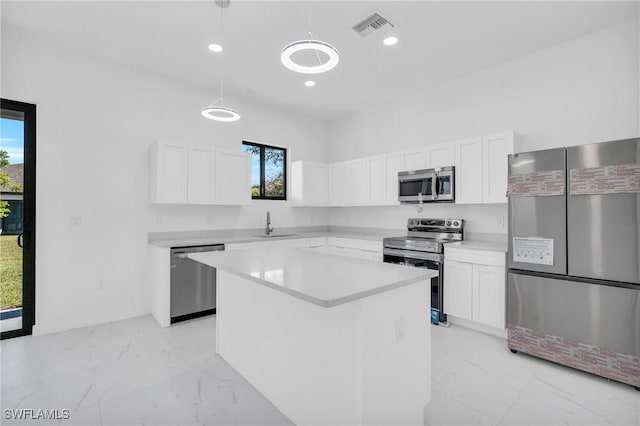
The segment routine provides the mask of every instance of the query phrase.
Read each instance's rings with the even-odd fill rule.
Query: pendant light
[[[320,40],[314,39],[311,28],[307,3],[308,38],[290,43],[283,48],[281,52],[281,61],[285,67],[293,71],[305,74],[316,74],[325,72],[330,70],[339,64],[339,53],[337,49],[329,43]],[[298,63],[293,60],[293,55],[302,51],[311,51],[315,53],[318,60],[318,65],[312,66],[305,65]],[[320,53],[326,54],[329,59],[325,62],[321,62]]]
[[[220,97],[212,103],[201,110],[201,113],[204,117],[215,121],[228,122],[236,121],[240,119],[240,114],[238,111],[227,106],[224,101],[223,88],[223,70],[222,61],[221,59],[220,70]],[[229,7],[230,0],[215,0],[215,4],[220,8],[220,21],[221,35],[224,33],[223,28],[223,9]]]

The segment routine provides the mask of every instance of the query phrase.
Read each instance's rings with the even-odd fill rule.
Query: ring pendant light
[[[294,41],[283,48],[281,52],[281,61],[285,67],[293,71],[305,74],[316,74],[325,72],[330,70],[339,64],[339,51],[332,45],[323,41],[313,39],[309,30],[310,39]],[[296,63],[293,59],[293,54],[306,50],[315,51],[319,61],[319,65],[309,66]],[[325,53],[329,58],[325,63],[320,60],[319,53]]]
[[[283,48],[280,56],[282,64],[287,68],[293,71],[304,74],[317,74],[329,71],[338,65],[340,59],[338,50],[331,44],[314,38],[312,34],[308,1],[305,1],[305,9],[307,17],[308,38],[290,43]],[[306,65],[294,61],[294,55],[302,51],[309,51],[313,52],[318,60],[318,65]],[[323,62],[320,55],[322,53],[328,56],[328,60]]]
[[[211,104],[201,110],[201,114],[206,118],[217,121],[228,122],[236,121],[240,119],[240,115],[238,111],[228,107],[224,103],[224,99],[221,97],[215,101]],[[217,103],[220,101],[220,104]]]
[[[220,97],[206,107],[202,108],[201,113],[203,117],[216,121],[225,122],[231,122],[239,120],[241,117],[238,111],[227,106],[224,101],[223,92],[223,69],[221,63],[220,72]],[[223,33],[223,9],[229,6],[229,0],[216,0],[215,2],[221,9],[220,21],[221,29],[221,33]]]

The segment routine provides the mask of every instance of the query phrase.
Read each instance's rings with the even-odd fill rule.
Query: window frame
[[[260,148],[260,196],[251,195],[253,200],[278,200],[287,201],[287,182],[288,178],[287,171],[287,148],[278,146],[269,145],[261,143],[243,140],[241,145],[248,145]],[[264,195],[266,189],[265,168],[265,148],[282,150],[284,155],[283,160],[283,190],[284,196],[280,197],[268,196]]]

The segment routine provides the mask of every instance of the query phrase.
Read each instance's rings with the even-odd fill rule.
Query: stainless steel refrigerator
[[[632,385],[640,391],[640,138],[514,154],[509,156],[509,238],[507,302],[508,346],[514,352],[519,351]]]

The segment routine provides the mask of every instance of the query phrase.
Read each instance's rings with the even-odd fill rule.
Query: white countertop
[[[394,235],[384,234],[362,233],[334,232],[324,231],[326,232],[302,232],[293,234],[285,233],[288,235],[280,238],[276,231],[273,237],[263,237],[256,233],[256,235],[238,236],[225,236],[213,237],[215,236],[180,238],[171,238],[153,241],[149,241],[149,244],[159,247],[165,248],[221,244],[226,244],[252,242],[281,241],[285,240],[320,237],[326,237],[349,238],[369,240],[382,242],[382,239]],[[401,232],[396,234],[400,235]]]
[[[445,256],[446,254],[446,250],[450,248],[460,248],[491,251],[503,252],[507,252],[507,244],[505,243],[492,242],[480,241],[466,240],[461,242],[447,243],[445,246]]]
[[[332,307],[414,283],[427,280],[437,275],[436,271],[425,269],[370,261],[320,253],[312,253],[301,250],[271,247],[232,251],[194,253],[187,255],[192,259],[223,270],[322,307]]]

